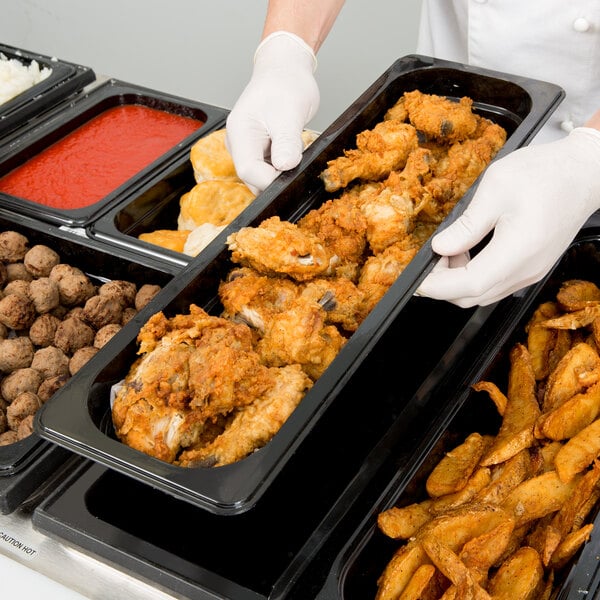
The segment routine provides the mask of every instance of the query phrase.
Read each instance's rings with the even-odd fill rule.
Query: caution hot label
[[[0,547],[8,550],[13,553],[17,554],[28,559],[32,558],[37,554],[37,550],[29,545],[18,539],[9,533],[0,530]]]

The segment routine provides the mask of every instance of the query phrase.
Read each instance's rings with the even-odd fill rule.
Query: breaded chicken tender
[[[452,143],[466,139],[473,135],[477,127],[477,117],[472,111],[472,98],[464,97],[457,102],[441,96],[426,94],[416,90],[404,93],[404,105],[407,111],[409,120],[419,132],[423,133],[426,137],[447,143]]]
[[[317,236],[275,216],[265,220],[258,227],[245,227],[230,235],[227,240],[233,262],[250,267],[263,274],[272,275],[287,275],[298,281],[302,281],[330,273],[339,262],[339,258],[329,250]]]
[[[327,162],[327,167],[320,175],[327,191],[332,192],[347,186],[351,182],[357,179],[364,180],[379,180],[387,176],[391,171],[403,168],[409,155],[418,145],[417,131],[412,125],[391,119],[379,123],[371,130],[366,130],[358,134],[356,138],[356,149],[343,151],[345,155]]]
[[[199,466],[222,466],[240,460],[255,450],[265,445],[279,430],[313,384],[312,382],[297,364],[268,370],[272,378],[272,384],[264,394],[256,399],[253,403],[238,410],[223,432],[212,441],[197,448],[191,448],[182,452],[177,464],[188,467]]]

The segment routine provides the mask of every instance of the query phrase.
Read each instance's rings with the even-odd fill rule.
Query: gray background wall
[[[0,42],[91,67],[99,75],[105,75],[227,108],[231,108],[250,76],[253,52],[259,40],[268,0],[103,0],[94,2],[80,0],[0,0]],[[348,0],[319,54],[317,77],[321,91],[321,109],[310,125],[313,129],[322,130],[332,121],[398,57],[414,52],[421,0]]]

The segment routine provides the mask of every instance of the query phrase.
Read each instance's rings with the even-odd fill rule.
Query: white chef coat
[[[570,129],[582,125],[600,106],[600,0],[423,0],[417,52],[421,54],[555,83],[565,89],[566,97],[536,138],[536,142],[547,141],[564,136]]]

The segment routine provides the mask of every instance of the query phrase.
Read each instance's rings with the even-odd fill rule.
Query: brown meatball
[[[73,306],[82,303],[95,294],[95,287],[90,279],[79,269],[63,263],[60,263],[52,268],[49,277],[57,283],[59,290],[61,304],[68,306]]]
[[[20,423],[26,416],[35,414],[42,404],[39,397],[34,392],[23,392],[17,396],[7,409],[7,417],[9,428],[16,431]]]
[[[9,282],[17,280],[32,281],[33,277],[26,269],[22,262],[6,264],[7,281]]]
[[[4,446],[12,444],[18,442],[17,431],[8,430],[0,435],[0,446]]]
[[[149,284],[143,284],[139,289],[136,295],[135,300],[135,307],[138,312],[147,305],[158,293],[161,289],[161,287],[157,285]]]
[[[86,346],[75,351],[69,362],[69,371],[72,376],[83,367],[99,350],[99,348],[92,346]]]
[[[7,269],[5,265],[1,260],[0,262],[0,288],[2,288],[8,281],[8,273]]]
[[[4,433],[7,429],[8,427],[8,423],[6,415],[4,410],[0,410],[0,434]]]
[[[26,298],[30,298],[30,281],[22,279],[17,279],[11,281],[7,283],[3,290],[4,296],[12,294],[17,294],[25,297]]]
[[[63,321],[58,325],[54,339],[54,345],[68,355],[72,354],[76,350],[85,346],[93,345],[95,333],[93,329],[77,317],[69,317]]]
[[[35,319],[36,315],[33,303],[30,299],[18,294],[9,294],[0,299],[0,322],[8,327],[17,330],[28,329]]]
[[[29,248],[29,240],[23,235],[14,231],[4,231],[0,233],[0,260],[1,260],[7,263],[15,263],[23,260],[24,257]]]
[[[103,347],[117,332],[121,330],[122,326],[117,323],[109,323],[98,330],[94,339],[93,346],[99,349]]]
[[[34,354],[33,359],[30,366],[40,371],[42,375],[45,379],[59,375],[68,375],[68,365],[69,359],[63,351],[54,346],[49,346],[37,350]]]
[[[33,424],[34,416],[35,415],[31,414],[22,419],[20,423],[17,430],[17,436],[18,440],[24,439],[33,433],[34,429],[33,428]]]
[[[98,290],[98,294],[101,295],[111,296],[120,298],[124,309],[125,308],[134,305],[136,293],[137,293],[137,287],[134,283],[122,280],[112,280],[100,286]]]
[[[48,277],[52,268],[56,265],[60,263],[60,257],[58,253],[47,246],[39,244],[28,250],[23,259],[24,265],[28,272],[32,274],[35,278]]]
[[[15,370],[4,378],[0,385],[0,390],[3,396],[8,402],[12,402],[20,393],[28,391],[36,393],[43,379],[42,375],[35,369],[29,367]]]
[[[25,336],[20,336],[1,340],[0,343],[0,371],[8,373],[20,368],[30,367],[34,356],[34,348],[30,339]]]
[[[122,316],[121,323],[122,326],[126,325],[137,313],[136,309],[131,307],[127,307],[129,308],[124,309]]]
[[[68,380],[70,376],[69,374],[64,374],[60,375],[57,375],[44,380],[40,386],[38,390],[37,394],[41,401],[43,403],[50,399]]]
[[[29,338],[35,346],[45,347],[53,344],[56,331],[61,320],[49,313],[41,315],[34,321],[29,330]]]
[[[67,319],[68,318],[74,317],[78,318],[83,321],[84,320],[83,315],[83,307],[81,306],[77,306],[68,310],[63,314],[62,319],[63,320]]]
[[[41,277],[29,283],[29,295],[34,305],[35,309],[38,314],[42,314],[47,313],[59,306],[60,301],[58,285],[48,277]]]
[[[120,322],[122,316],[123,306],[119,297],[104,295],[96,295],[87,300],[83,309],[82,315],[83,319],[97,330],[110,323],[116,323]]]

